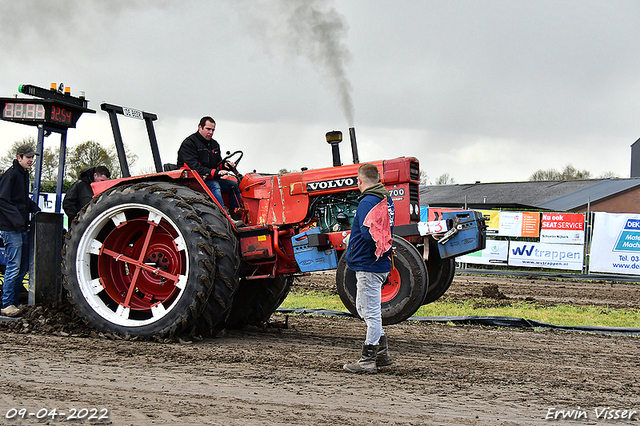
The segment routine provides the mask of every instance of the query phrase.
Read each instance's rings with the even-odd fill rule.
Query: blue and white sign
[[[636,275],[640,275],[640,215],[634,214],[618,214],[595,212],[594,227],[590,253],[590,272],[606,272]]]
[[[581,270],[584,258],[584,250],[583,246],[564,244],[554,244],[530,242],[520,242],[510,241],[508,264],[513,266],[526,267],[533,267],[570,270]]]

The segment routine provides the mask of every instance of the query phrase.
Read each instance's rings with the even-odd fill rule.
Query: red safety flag
[[[376,244],[376,251],[375,253],[377,260],[392,247],[392,238],[389,211],[387,199],[386,197],[371,209],[363,221],[363,225],[369,227],[369,232]]]

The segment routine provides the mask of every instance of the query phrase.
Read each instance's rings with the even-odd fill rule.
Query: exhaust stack
[[[354,165],[359,163],[359,159],[357,146],[356,139],[355,128],[350,126],[349,131],[349,132],[353,157],[353,161]]]
[[[339,143],[342,142],[342,132],[338,131],[333,131],[326,133],[326,141],[332,146],[333,166],[337,167],[342,165],[340,157]]]

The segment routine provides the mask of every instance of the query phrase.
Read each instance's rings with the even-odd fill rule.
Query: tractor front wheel
[[[437,300],[444,295],[451,285],[455,275],[455,258],[441,259],[438,249],[438,242],[432,238],[429,238],[429,258],[426,262],[429,275],[429,289],[422,303],[423,305],[431,303]]]

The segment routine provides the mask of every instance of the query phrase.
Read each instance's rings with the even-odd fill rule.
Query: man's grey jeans
[[[382,326],[381,303],[381,286],[389,273],[379,273],[360,271],[356,271],[357,286],[356,299],[356,308],[358,313],[363,319],[367,326],[365,345],[374,345],[378,344],[380,338],[384,333]]]

